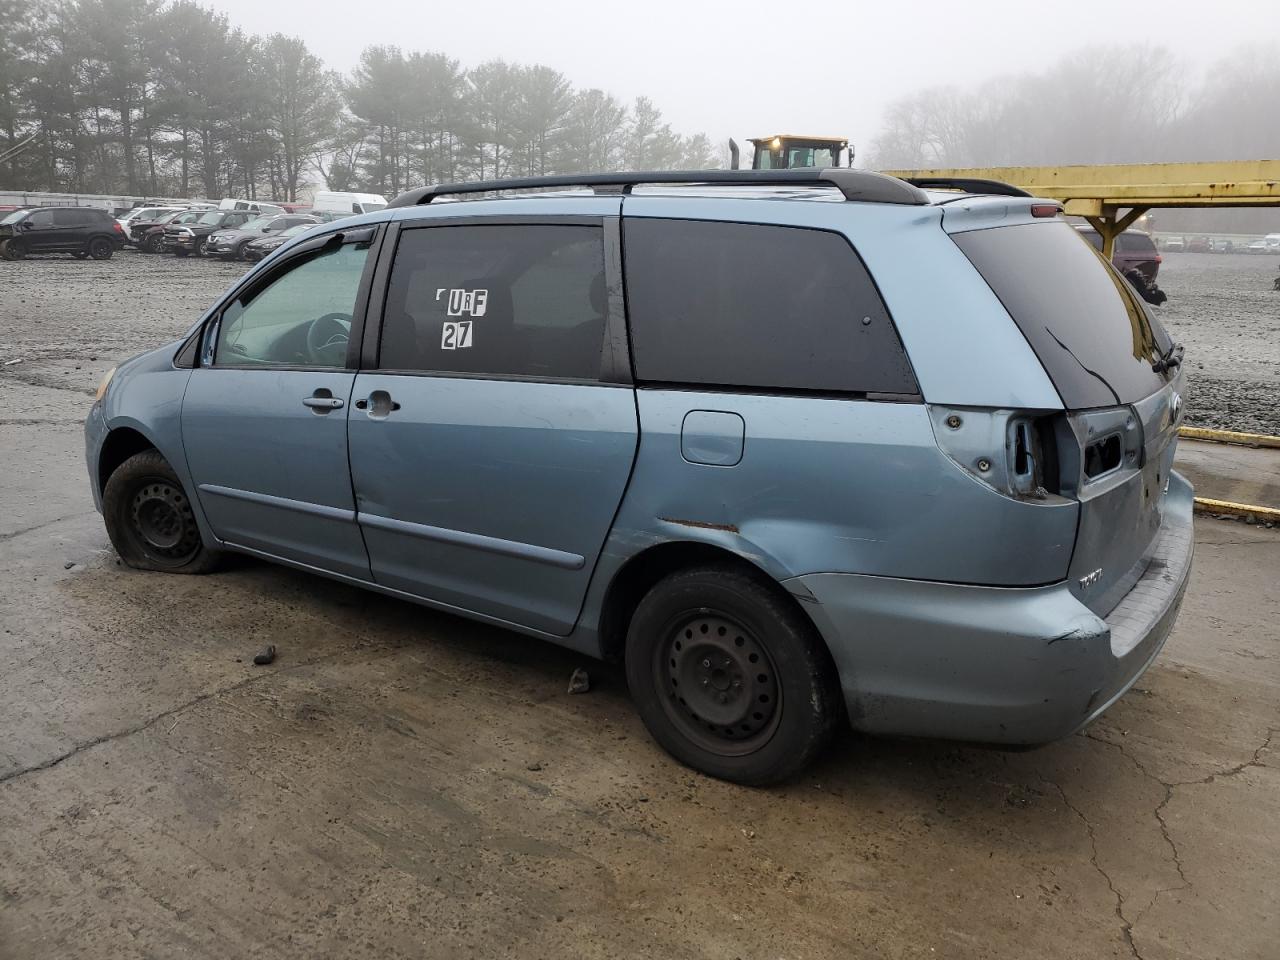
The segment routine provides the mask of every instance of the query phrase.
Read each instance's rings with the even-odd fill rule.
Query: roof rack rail
[[[900,179],[872,172],[845,168],[805,168],[788,170],[726,170],[629,172],[556,175],[430,185],[403,193],[390,202],[389,207],[406,207],[429,203],[437,197],[536,188],[573,187],[614,188],[611,192],[630,194],[633,187],[646,184],[708,184],[749,186],[772,185],[830,185],[840,190],[846,200],[893,204],[924,205],[929,202],[923,191]]]
[[[908,183],[922,189],[939,188],[960,190],[968,193],[1020,197],[1031,197],[1031,194],[1011,184],[1001,181],[989,179],[938,177],[909,177],[904,180]]]

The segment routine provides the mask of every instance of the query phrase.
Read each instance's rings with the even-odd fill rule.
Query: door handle
[[[389,393],[384,390],[374,390],[367,399],[362,398],[355,402],[356,409],[367,410],[370,419],[385,419],[389,413],[400,410],[401,405],[392,399]]]
[[[345,404],[342,399],[328,395],[328,390],[322,391],[318,390],[315,395],[302,399],[303,405],[308,407],[319,413],[326,413],[331,410],[342,408]]]

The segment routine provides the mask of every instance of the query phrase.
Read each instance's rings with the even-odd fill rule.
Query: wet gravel
[[[66,256],[35,258],[16,263],[0,262],[0,375],[30,383],[92,391],[103,372],[119,360],[183,334],[220,293],[247,269],[247,264],[143,254],[125,249],[108,262],[78,261]],[[1280,293],[1272,288],[1280,257],[1174,253],[1166,254],[1158,280],[1170,299],[1157,312],[1174,337],[1186,345],[1186,361],[1191,383],[1187,422],[1198,425],[1280,435]],[[21,364],[2,365],[17,358]]]
[[[1274,290],[1273,281],[1279,275],[1280,259],[1270,255],[1165,253],[1158,281],[1170,300],[1156,311],[1174,338],[1186,345],[1186,362],[1190,385],[1187,422],[1192,425],[1280,435],[1280,291]]]

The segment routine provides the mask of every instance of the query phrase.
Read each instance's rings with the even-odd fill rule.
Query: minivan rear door
[[[1078,465],[1075,475],[1063,479],[1063,493],[1073,493],[1082,505],[1070,576],[1072,591],[1094,612],[1105,617],[1144,571],[1160,525],[1160,506],[1168,484],[1183,404],[1184,383],[1179,367],[1165,368],[1173,346],[1168,336],[1126,282],[1076,230],[1057,219],[953,233],[953,239],[981,273],[1035,351],[1067,409],[1068,434],[1058,439],[1073,449],[1060,451],[1062,462]]]
[[[630,476],[638,435],[635,395],[629,381],[616,242],[618,199],[600,197],[581,201],[590,216],[432,221],[400,226],[394,250],[379,342],[367,343],[365,368],[356,379],[348,429],[351,469],[359,519],[376,582],[447,606],[561,636],[573,630],[591,575]]]

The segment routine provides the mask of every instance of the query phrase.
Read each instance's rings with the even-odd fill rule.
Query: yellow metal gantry
[[[1067,214],[1085,217],[1103,238],[1103,255],[1111,257],[1115,237],[1151,208],[1280,206],[1280,160],[1218,162],[934,169],[883,171],[897,177],[995,179],[1018,186],[1034,196],[1062,201]]]

